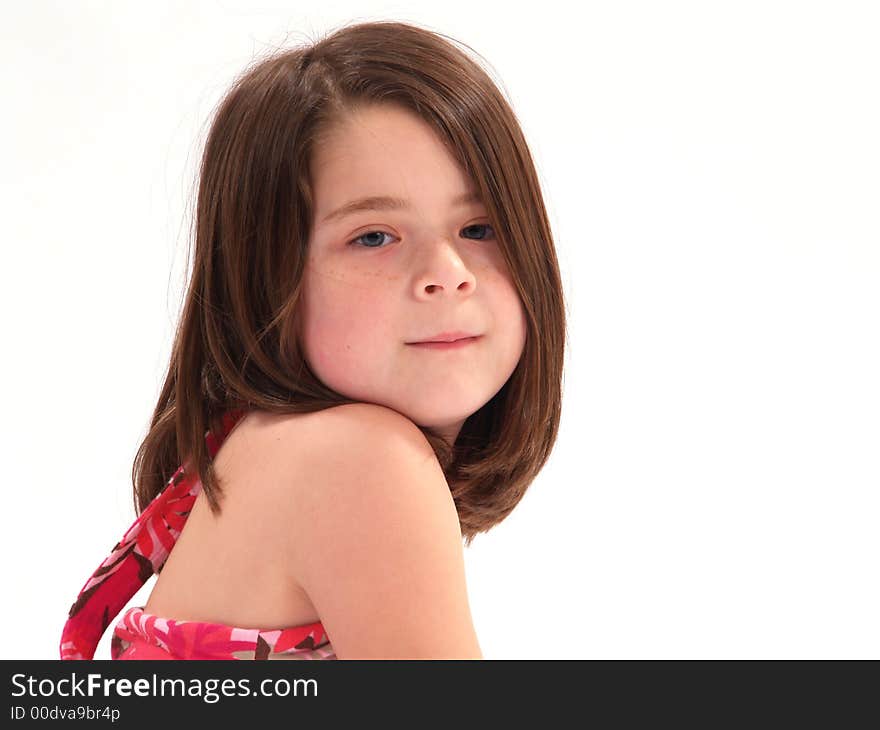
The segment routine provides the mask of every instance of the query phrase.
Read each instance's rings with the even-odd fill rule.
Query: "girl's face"
[[[383,104],[360,111],[331,133],[314,152],[310,170],[314,196],[314,217],[310,234],[300,310],[302,346],[309,366],[325,385],[351,399],[388,406],[453,443],[465,419],[489,401],[503,387],[519,361],[526,338],[526,317],[483,204],[473,201],[455,202],[474,188],[426,122],[403,108]],[[438,349],[410,344],[450,331],[460,331],[480,337],[458,348]],[[403,199],[405,205],[342,210],[351,201],[378,196]]]

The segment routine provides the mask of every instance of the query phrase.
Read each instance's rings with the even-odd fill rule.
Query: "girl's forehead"
[[[314,209],[314,228],[331,227],[365,212],[395,212],[448,210],[454,213],[482,203],[478,185],[466,173],[444,143],[427,122],[411,111],[390,105],[378,105],[360,110],[341,119],[321,137],[313,152],[310,167]]]
[[[349,175],[367,174],[376,175],[375,170],[384,168],[401,169],[408,165],[438,165],[438,160],[448,164],[455,164],[452,155],[434,130],[423,120],[413,113],[391,109],[379,108],[346,118],[337,123],[318,139],[313,152],[313,160],[318,173],[336,167]],[[351,170],[352,165],[365,165],[369,170]]]
[[[359,197],[342,204],[326,213],[322,212],[317,222],[318,225],[327,225],[365,211],[410,211],[416,208],[416,202],[399,195],[372,195],[364,197]],[[463,193],[453,196],[448,202],[450,208],[463,208],[468,206],[477,205],[482,202],[480,195],[472,188]]]
[[[311,180],[316,204],[325,210],[323,214],[334,218],[361,210],[403,210],[418,200],[429,201],[445,205],[460,205],[480,202],[479,188],[444,149],[420,149],[390,145],[380,148],[375,146],[359,149],[331,149],[316,155],[311,166]]]

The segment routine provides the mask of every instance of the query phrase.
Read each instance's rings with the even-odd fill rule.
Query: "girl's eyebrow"
[[[319,222],[322,225],[332,220],[337,220],[357,212],[370,211],[405,210],[411,207],[411,202],[403,198],[391,196],[371,196],[350,201],[327,215]],[[480,195],[475,191],[468,191],[452,199],[451,206],[460,206],[482,202]]]

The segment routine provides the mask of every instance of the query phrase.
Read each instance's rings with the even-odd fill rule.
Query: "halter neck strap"
[[[110,623],[151,576],[160,572],[183,528],[202,485],[197,473],[187,473],[182,464],[158,494],[135,520],[102,563],[86,582],[69,611],[68,618],[63,628],[59,647],[61,659],[92,659],[98,643]],[[218,431],[207,430],[205,434],[206,444],[212,460],[234,427],[246,413],[247,409],[235,409],[222,413]]]

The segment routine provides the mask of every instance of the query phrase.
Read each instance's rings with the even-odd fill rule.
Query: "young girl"
[[[505,519],[549,457],[559,427],[566,314],[557,259],[534,165],[514,113],[485,71],[454,43],[431,31],[394,21],[347,26],[311,45],[265,58],[236,81],[216,113],[201,161],[193,268],[165,382],[132,472],[137,519],[81,589],[62,631],[61,659],[91,659],[105,629],[148,578],[159,575],[146,606],[129,608],[113,628],[111,657],[121,659],[481,658],[468,604],[461,546]]]

